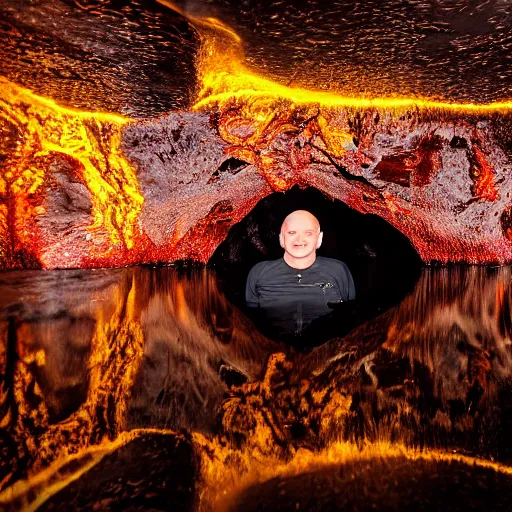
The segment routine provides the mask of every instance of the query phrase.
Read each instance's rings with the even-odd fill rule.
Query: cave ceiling
[[[190,102],[195,80],[194,60],[198,46],[198,35],[185,19],[174,11],[153,2],[95,1],[70,1],[56,0],[28,1],[6,0],[0,3],[2,68],[1,74],[11,81],[29,89],[37,94],[51,98],[62,104],[84,110],[113,112],[136,118],[149,117],[187,106]]]
[[[420,96],[450,101],[483,103],[511,98],[512,10],[510,1],[404,1],[383,2],[379,0],[321,2],[317,1],[242,1],[240,7],[238,2],[229,0],[214,3],[218,8],[218,16],[242,37],[248,67],[284,84],[314,89],[332,90],[342,94],[379,96],[384,95]],[[198,11],[205,7],[198,2]]]
[[[172,110],[185,109],[192,104],[197,88],[195,66],[202,28],[193,23],[195,19],[213,17],[219,19],[240,36],[245,66],[253,72],[284,85],[329,91],[350,96],[395,96],[422,97],[441,101],[485,103],[508,100],[511,96],[512,42],[512,10],[510,0],[468,2],[457,0],[429,2],[333,1],[326,5],[321,2],[231,0],[176,2],[175,10],[154,1],[3,0],[0,5],[2,67],[1,74],[9,80],[66,105],[92,111],[109,111],[137,118],[153,117]]]

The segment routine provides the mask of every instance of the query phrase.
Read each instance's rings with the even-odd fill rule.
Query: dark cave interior
[[[301,188],[296,186],[284,193],[276,192],[262,199],[244,219],[232,227],[228,235],[210,258],[209,265],[215,269],[227,296],[234,304],[243,307],[245,280],[250,269],[260,261],[279,258],[284,254],[277,239],[283,219],[294,210],[303,209],[310,211],[318,218],[324,235],[322,247],[318,250],[317,255],[340,259],[348,265],[354,278],[358,302],[372,303],[386,309],[400,302],[412,288],[418,277],[423,263],[407,238],[387,222],[375,215],[363,215],[340,201],[331,199],[315,188]]]

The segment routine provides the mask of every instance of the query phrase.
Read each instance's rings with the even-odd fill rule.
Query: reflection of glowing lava
[[[432,450],[415,450],[402,445],[381,443],[367,443],[363,446],[339,442],[318,453],[300,449],[288,462],[273,457],[257,459],[249,452],[239,452],[233,457],[234,451],[196,433],[190,440],[170,430],[146,428],[123,433],[113,441],[89,448],[76,455],[60,459],[28,482],[22,481],[0,494],[0,504],[16,509],[35,510],[46,502],[59,502],[58,493],[93,471],[104,461],[138,439],[150,441],[152,437],[163,437],[165,444],[190,443],[199,460],[196,484],[198,497],[197,510],[204,512],[250,509],[259,510],[258,502],[267,503],[265,509],[293,510],[298,502],[303,510],[323,510],[326,505],[332,508],[341,497],[345,504],[369,504],[381,506],[394,496],[402,498],[395,506],[398,511],[400,506],[425,505],[430,496],[436,501],[448,502],[455,492],[459,501],[470,503],[483,492],[494,493],[501,490],[505,501],[509,498],[512,482],[512,468],[505,465],[455,453]],[[159,456],[155,453],[153,457],[156,462]],[[439,486],[431,489],[432,483]],[[174,491],[167,488],[166,493]],[[138,463],[149,463],[145,460]]]
[[[132,268],[106,272],[33,273],[25,282],[18,276],[4,278],[0,307],[11,304],[16,312],[22,298],[25,307],[18,317],[0,322],[0,334],[16,342],[0,344],[0,374],[7,376],[2,383],[0,453],[12,452],[2,462],[0,505],[18,508],[59,501],[59,492],[73,493],[75,485],[84,489],[98,476],[99,483],[111,477],[103,464],[119,469],[113,489],[119,489],[118,476],[143,488],[154,481],[150,476],[135,477],[133,471],[174,462],[150,447],[156,435],[164,445],[185,444],[191,457],[180,461],[180,471],[192,473],[190,487],[200,501],[200,510],[227,510],[264,489],[264,498],[273,497],[278,483],[293,494],[318,479],[325,500],[338,499],[332,481],[352,500],[360,496],[351,486],[366,480],[377,503],[388,492],[417,487],[441,474],[451,481],[471,478],[512,489],[508,447],[506,419],[510,409],[510,273],[507,268],[489,276],[483,268],[461,272],[426,272],[413,294],[398,307],[347,335],[304,355],[276,353],[280,348],[257,333],[253,325],[220,294],[214,277],[204,271],[186,279],[171,269]],[[64,395],[71,394],[78,381],[84,383],[82,401],[66,412]],[[141,441],[149,459],[125,458],[131,444]],[[219,366],[248,379],[229,386],[221,379]],[[215,428],[192,427],[200,414],[206,415]],[[57,303],[54,298],[55,280],[63,282]],[[179,414],[190,416],[185,423],[169,424]],[[75,338],[59,333],[76,325]],[[486,392],[477,396],[471,391],[474,383]],[[468,406],[458,411],[450,406],[457,401]],[[488,366],[482,364],[492,352],[493,357]],[[74,370],[66,373],[63,360]],[[502,463],[489,460],[494,453]],[[176,433],[180,425],[189,433]]]

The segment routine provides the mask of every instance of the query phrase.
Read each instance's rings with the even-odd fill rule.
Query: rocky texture
[[[194,65],[198,47],[197,19],[215,16],[242,37],[246,68],[284,84],[366,97],[403,95],[463,102],[485,103],[510,98],[511,68],[511,17],[508,2],[504,0],[495,2],[455,0],[413,3],[403,0],[383,4],[375,0],[367,0],[357,3],[341,0],[332,1],[327,9],[321,1],[291,2],[245,0],[242,8],[235,0],[173,2],[190,16],[189,20],[156,2],[100,0],[4,0],[0,8],[0,50],[3,57],[1,74],[10,80],[68,105],[91,111],[111,111],[144,119],[188,106],[196,84]]]
[[[106,266],[187,259],[206,262],[234,224],[247,215],[260,199],[275,191],[287,191],[291,186],[313,187],[359,211],[379,215],[408,238],[424,262],[504,263],[512,260],[511,170],[510,117],[506,115],[458,115],[444,111],[391,111],[296,107],[284,101],[274,106],[270,117],[258,117],[262,104],[229,103],[210,113],[174,114],[150,122],[130,124],[109,120],[90,121],[45,107],[46,124],[32,125],[4,125],[11,139],[41,140],[44,151],[37,153],[37,141],[28,155],[21,150],[14,154],[5,146],[4,198],[6,205],[2,227],[2,268],[41,266],[46,268]],[[81,154],[61,140],[52,143],[53,134],[72,121],[74,127],[84,123],[86,131],[76,131],[77,144],[90,144],[96,152]],[[37,179],[22,173],[32,161],[37,167]],[[45,133],[50,119],[59,121],[50,135]],[[21,102],[17,112],[25,112]]]
[[[185,114],[166,117],[156,122],[130,126],[124,134],[124,152],[128,160],[135,166],[141,193],[145,199],[140,218],[141,228],[151,242],[148,249],[150,260],[192,259],[206,262],[221,241],[226,237],[230,227],[244,217],[256,204],[259,200],[272,191],[266,180],[249,163],[231,159],[227,153],[228,145],[219,137],[209,115],[201,114]]]
[[[235,155],[252,162],[276,189],[283,190],[294,184],[313,187],[361,212],[379,215],[407,236],[424,261],[464,261],[473,263],[510,260],[511,248],[506,229],[510,196],[509,170],[511,165],[510,149],[501,138],[501,133],[510,123],[510,118],[470,118],[454,117],[446,113],[422,111],[397,113],[377,111],[327,111],[308,109],[297,109],[282,117],[276,116],[256,137],[253,132],[261,127],[247,119],[247,112],[238,114],[231,109],[220,122],[229,135],[224,135],[232,144]],[[239,135],[236,130],[244,130],[254,135]]]
[[[1,78],[0,133],[0,269],[115,266],[189,259],[206,262],[231,228],[266,195],[295,186],[315,188],[361,212],[377,214],[406,236],[424,261],[483,263],[512,261],[512,239],[510,108],[483,112],[471,109],[431,110],[421,103],[411,108],[331,108],[332,102],[295,104],[293,89],[276,88],[256,76],[244,81],[248,71],[275,78],[278,82],[327,90],[353,97],[404,96],[483,104],[510,98],[510,13],[500,4],[437,1],[436,6],[397,1],[383,7],[371,1],[359,3],[334,2],[330,11],[308,4],[307,13],[302,7],[270,2],[264,9],[248,0],[240,10],[229,2],[183,4],[184,14],[158,3],[95,1],[19,2],[8,0],[1,5],[4,65]],[[207,105],[202,113],[185,112],[196,99]],[[146,121],[132,122],[126,117],[104,115],[97,111],[110,111]],[[218,93],[226,95],[218,104],[207,97]],[[228,26],[241,32],[241,40]],[[211,18],[215,14],[226,26]]]
[[[47,511],[73,509],[78,511],[95,509],[112,510],[165,510],[188,511],[196,509],[196,476],[198,469],[198,462],[190,436],[153,433],[142,434],[106,457],[77,481],[72,482],[61,491],[54,494],[40,509]]]
[[[150,117],[188,106],[195,87],[196,76],[193,64],[199,45],[198,34],[181,15],[155,2],[149,3],[141,1],[124,2],[87,0],[83,1],[52,0],[39,2],[7,0],[0,7],[0,51],[3,57],[1,73],[3,77],[40,95],[51,98],[61,104],[87,111],[112,112],[136,118]]]
[[[437,462],[430,460],[411,460],[401,456],[373,459],[369,461],[357,460],[340,465],[330,464],[319,470],[288,477],[277,477],[250,487],[236,496],[229,510],[257,511],[270,509],[281,512],[287,511],[306,510],[310,512],[330,512],[345,510],[425,511],[434,509],[446,511],[480,511],[489,507],[493,510],[508,511],[512,490],[512,479],[508,475],[497,473],[494,469],[477,467],[455,461]]]

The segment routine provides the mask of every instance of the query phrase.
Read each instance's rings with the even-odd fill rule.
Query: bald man
[[[277,260],[260,262],[251,269],[246,282],[246,303],[249,308],[258,308],[273,328],[275,335],[279,338],[300,337],[313,320],[331,312],[332,308],[327,303],[334,304],[355,299],[355,290],[352,276],[347,266],[339,260],[317,256],[316,251],[321,245],[323,236],[318,220],[310,213],[304,210],[297,210],[287,216],[282,225],[279,237],[280,244],[284,251],[284,257]]]

